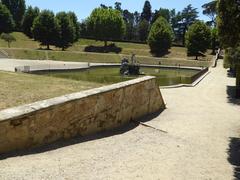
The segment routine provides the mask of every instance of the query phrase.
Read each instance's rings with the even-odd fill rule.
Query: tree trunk
[[[196,55],[195,60],[198,60],[198,55]]]
[[[51,45],[47,44],[47,50],[50,50],[50,46]]]
[[[107,41],[105,39],[104,44],[104,46],[107,47]]]
[[[236,98],[238,98],[239,100],[240,96],[240,65],[239,63],[236,67]]]

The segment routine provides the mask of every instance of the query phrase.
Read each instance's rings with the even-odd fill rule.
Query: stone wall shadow
[[[228,102],[236,105],[240,105],[240,99],[237,99],[236,96],[236,86],[227,86],[227,92],[228,98]]]
[[[162,110],[157,112],[140,118],[135,121],[132,121],[124,126],[111,130],[106,131],[92,135],[86,136],[80,136],[66,140],[60,140],[55,142],[48,145],[44,145],[40,147],[33,148],[25,150],[21,150],[3,154],[0,154],[0,160],[3,160],[9,158],[20,156],[30,155],[37,154],[49,151],[52,151],[61,148],[85,142],[90,141],[101,139],[117,135],[123,134],[134,129],[140,125],[136,122],[145,122],[150,121],[155,118],[161,114]]]
[[[93,45],[85,47],[84,51],[86,52],[90,52],[103,53],[114,53],[118,54],[118,53],[122,52],[122,48],[118,47],[113,43],[111,44],[110,44],[107,46],[93,46]]]
[[[229,143],[228,156],[228,160],[230,164],[234,166],[234,179],[236,180],[240,180],[240,138],[235,138],[231,137],[229,141],[230,141]]]

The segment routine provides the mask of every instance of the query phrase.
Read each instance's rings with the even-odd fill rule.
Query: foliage
[[[32,38],[33,36],[31,28],[32,28],[34,19],[38,16],[40,12],[39,8],[36,7],[34,8],[30,6],[29,6],[26,11],[23,18],[22,27],[23,32],[29,37]]]
[[[35,40],[40,41],[42,45],[47,45],[47,49],[49,49],[49,46],[55,44],[57,36],[57,24],[53,12],[46,10],[45,10],[41,12],[38,17],[34,20],[32,29],[33,35]]]
[[[91,14],[88,20],[87,21],[87,26],[88,30],[91,34],[96,40],[101,40],[105,41],[105,46],[107,46],[107,40],[120,39],[124,35],[125,31],[125,24],[120,12],[117,10],[115,10],[107,8],[96,8]]]
[[[2,33],[0,37],[2,39],[7,42],[8,42],[8,47],[10,48],[11,41],[12,42],[17,40],[12,36],[12,35],[4,33]]]
[[[145,42],[147,39],[149,31],[149,22],[148,21],[144,19],[145,20],[143,20],[139,23],[138,30],[139,38],[140,40]]]
[[[58,36],[55,43],[56,46],[62,48],[62,50],[64,50],[70,46],[74,41],[76,37],[75,36],[75,28],[72,20],[68,14],[64,12],[59,12],[56,16],[57,26]]]
[[[211,34],[209,27],[203,22],[199,21],[190,26],[188,31],[186,34],[186,46],[188,51],[188,55],[192,55],[196,56],[196,59],[198,59],[199,54],[204,53],[206,52],[210,44]]]
[[[173,38],[173,33],[172,29],[170,25],[165,18],[161,17],[159,17],[152,26],[150,31],[148,39],[148,43],[153,54],[158,56],[163,54],[166,53],[171,46]]]
[[[224,65],[225,68],[230,68],[234,69],[236,68],[236,64],[238,64],[238,62],[240,59],[240,47],[232,48],[230,47],[225,50]]]
[[[78,21],[78,19],[75,13],[73,12],[68,12],[68,15],[73,24],[74,28],[74,42],[78,41],[78,40],[80,37],[80,25]]]
[[[151,5],[149,1],[148,0],[146,1],[145,2],[142,13],[141,14],[141,19],[142,21],[145,20],[148,22],[150,22],[152,16]]]
[[[182,33],[183,39],[183,44],[185,44],[185,36],[187,29],[188,31],[189,26],[190,26],[197,20],[198,16],[197,8],[193,8],[191,4],[189,5],[185,8],[183,10],[181,14],[182,18],[182,25],[183,35]]]
[[[154,14],[152,19],[152,23],[153,23],[159,18],[157,17],[161,17],[160,16],[165,18],[169,23],[170,21],[171,15],[170,14],[170,10],[168,9],[160,8],[157,12],[157,9]]]
[[[218,24],[218,28],[220,41],[224,48],[233,47],[235,47],[239,45],[240,41],[240,5],[238,4],[237,4],[236,0],[219,0],[218,3],[218,20],[217,18]]]
[[[1,3],[0,4],[0,33],[5,32],[7,33],[12,31],[14,27],[14,22],[12,16],[10,12],[7,8],[6,6]]]
[[[211,31],[211,42],[212,54],[215,54],[216,47],[219,46],[218,30],[217,28],[216,28],[212,28]]]
[[[212,24],[215,28],[216,24],[216,20],[217,8],[217,0],[214,0],[208,3],[204,3],[206,4],[202,5],[202,7],[204,10],[203,9],[203,14],[207,16],[212,20],[210,21],[209,21],[206,23],[212,26]]]
[[[132,40],[130,39],[134,39],[134,30],[135,32],[134,23],[134,14],[129,12],[128,10],[125,10],[121,13],[123,14],[123,18],[125,22],[126,26],[126,33],[124,38],[127,39]]]
[[[1,0],[2,3],[8,8],[12,15],[16,25],[17,30],[20,30],[21,28],[22,21],[25,11],[26,7],[25,2],[25,0]]]

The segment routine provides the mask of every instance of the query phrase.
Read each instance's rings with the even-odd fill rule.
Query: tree
[[[105,42],[105,46],[107,46],[107,41],[110,40],[116,40],[122,38],[125,32],[125,24],[120,12],[118,10],[101,8],[98,8],[94,9],[87,21],[88,30],[93,37],[97,40],[101,40]]]
[[[216,13],[217,9],[217,0],[214,0],[208,3],[204,3],[206,4],[202,5],[202,7],[204,10],[203,9],[203,14],[207,16],[212,20],[210,21],[209,21],[206,23],[212,26],[216,27],[216,15],[217,11]]]
[[[8,44],[9,49],[11,44],[13,41],[16,41],[15,37],[12,36],[12,35],[4,33],[2,33],[0,38],[7,42]]]
[[[29,37],[32,38],[33,36],[32,31],[31,27],[32,28],[34,20],[39,14],[40,12],[39,8],[36,7],[34,8],[30,6],[29,6],[26,11],[24,15],[22,25],[22,29],[24,33],[25,34]]]
[[[182,20],[182,29],[183,35],[182,33],[183,46],[185,43],[185,36],[186,32],[188,29],[190,25],[191,25],[197,20],[198,16],[197,8],[193,8],[191,4],[189,5],[185,8],[183,10],[181,14]]]
[[[240,1],[238,0],[218,0],[217,12],[218,12],[217,22],[219,38],[222,46],[225,48],[225,63],[230,62],[231,71],[236,72],[236,96],[238,99],[240,96],[240,60],[239,56],[240,39]]]
[[[41,12],[38,17],[34,19],[32,30],[33,36],[35,40],[40,41],[42,45],[46,45],[48,50],[49,48],[50,50],[50,45],[54,45],[56,41],[57,35],[57,24],[53,12],[46,10],[45,10]]]
[[[17,30],[21,30],[21,26],[23,17],[25,12],[26,7],[25,2],[25,0],[1,0],[4,5],[8,8],[11,13],[13,17],[14,22],[15,20],[16,28]]]
[[[143,19],[144,20],[140,21],[138,28],[139,40],[140,38],[140,40],[145,42],[147,39],[149,31],[149,22],[147,20]]]
[[[79,24],[78,19],[75,13],[73,12],[68,12],[68,15],[74,27],[74,42],[78,41],[78,40],[80,37],[80,22]]]
[[[132,40],[134,37],[134,14],[129,12],[128,10],[124,10],[122,14],[123,14],[123,18],[125,22],[126,26],[126,30],[125,39],[130,40]]]
[[[192,55],[196,56],[196,60],[197,60],[199,55],[206,52],[210,44],[211,34],[210,28],[203,22],[199,21],[197,21],[189,27],[188,31],[186,34],[186,48],[187,46],[188,55]]]
[[[157,17],[161,17],[160,16],[165,18],[168,22],[170,22],[170,18],[171,18],[170,14],[170,10],[168,9],[160,8],[157,12],[157,9],[154,14],[152,19],[152,23],[153,23],[159,18]]]
[[[58,36],[55,43],[56,46],[62,48],[63,51],[67,48],[74,42],[75,38],[75,28],[71,18],[70,17],[67,13],[63,12],[59,12],[56,16],[57,24]]]
[[[122,12],[121,4],[122,5],[120,2],[115,2],[115,7],[114,8],[119,11]]]
[[[1,3],[0,4],[0,34],[4,32],[7,33],[12,31],[14,27],[14,22],[12,16],[10,12],[7,8],[6,6]]]
[[[172,29],[170,25],[165,18],[161,17],[159,17],[154,23],[151,28],[148,38],[148,43],[150,47],[152,53],[157,56],[165,54],[171,46],[173,38],[173,33]]]
[[[152,15],[151,6],[151,5],[149,1],[145,1],[145,2],[142,13],[141,14],[141,19],[142,21],[145,20],[148,22],[152,21],[151,20]]]
[[[217,28],[212,28],[211,31],[211,40],[212,54],[215,54],[216,48],[218,44],[219,46],[219,44],[218,40],[219,42],[218,37],[218,32]]]
[[[236,0],[219,0],[218,3],[218,28],[220,41],[224,48],[232,47],[236,47],[239,45],[240,41],[240,10],[239,5]]]

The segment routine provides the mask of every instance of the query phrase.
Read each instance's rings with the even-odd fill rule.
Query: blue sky
[[[80,20],[84,19],[88,16],[89,16],[92,10],[97,7],[101,4],[104,4],[108,6],[114,6],[114,3],[117,1],[122,3],[122,8],[130,10],[132,12],[137,11],[141,12],[144,4],[145,0],[26,0],[26,4],[28,5],[37,6],[41,9],[46,9],[53,10],[55,13],[61,11],[74,11],[77,15],[79,19]],[[198,8],[200,19],[204,20],[208,20],[208,17],[202,15],[202,10],[201,5],[207,2],[212,1],[210,0],[150,0],[152,7],[153,10],[158,9],[161,7],[171,9],[175,8],[177,10],[181,10],[189,4],[190,4],[194,5],[192,6]]]

